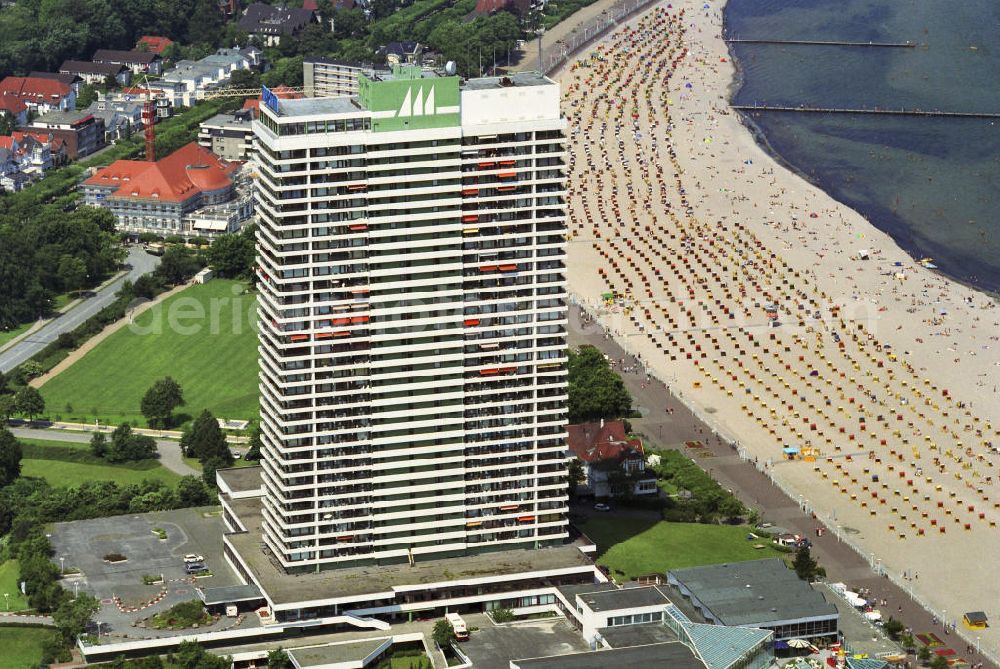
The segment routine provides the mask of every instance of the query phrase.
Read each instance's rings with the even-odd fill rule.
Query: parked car
[[[202,572],[207,571],[207,567],[203,563],[197,562],[193,562],[185,564],[185,571],[189,574],[194,574]]]
[[[598,503],[593,506],[595,511],[602,512],[610,512],[611,508],[609,504],[603,503]]]
[[[205,559],[204,556],[196,554],[187,554],[183,557],[184,563],[203,563]]]

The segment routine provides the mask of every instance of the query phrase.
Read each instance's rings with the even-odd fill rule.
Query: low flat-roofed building
[[[721,625],[763,628],[773,631],[776,641],[798,638],[836,638],[839,619],[837,608],[826,600],[822,594],[803,581],[778,558],[713,565],[674,570],[668,573],[668,582],[693,604],[708,621]]]
[[[670,642],[657,644],[570,654],[543,658],[535,658],[510,661],[510,669],[619,669],[625,667],[668,667],[672,669],[707,669],[705,665],[690,648],[679,642]]]
[[[633,625],[647,623],[662,623],[672,602],[658,586],[634,586],[620,588],[611,584],[602,583],[589,586],[564,586],[556,589],[560,607],[581,631],[586,642],[593,643],[597,637],[599,628]]]

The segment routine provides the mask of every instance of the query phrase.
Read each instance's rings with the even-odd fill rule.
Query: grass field
[[[656,573],[662,574],[671,569],[701,565],[779,557],[784,555],[767,544],[764,549],[754,549],[755,544],[764,543],[745,539],[749,529],[744,526],[714,525],[657,521],[604,514],[590,517],[576,526],[596,543],[598,548],[598,564],[608,566],[618,580]]]
[[[0,669],[32,669],[38,666],[42,653],[42,645],[45,639],[53,634],[53,630],[33,627],[5,626],[0,626],[0,659]]]
[[[54,486],[74,486],[88,480],[112,480],[123,485],[137,483],[145,479],[160,480],[172,486],[182,477],[160,465],[159,460],[148,460],[119,464],[109,464],[89,453],[89,444],[28,439],[19,439],[24,446],[24,455],[22,461],[22,475],[43,478]]]
[[[93,422],[95,418],[114,425],[131,420],[144,427],[146,422],[140,411],[141,398],[155,380],[170,375],[181,385],[187,405],[174,413],[183,424],[206,408],[219,418],[249,419],[256,417],[258,409],[255,299],[252,294],[235,295],[244,287],[238,282],[217,279],[202,285],[192,286],[139,316],[134,323],[114,333],[73,365],[40,388],[46,402],[48,416],[66,421]]]
[[[34,325],[34,322],[22,324],[15,328],[7,331],[0,331],[0,346],[3,346],[13,339],[21,335]]]
[[[3,611],[18,611],[27,609],[28,605],[25,599],[21,593],[18,586],[19,576],[19,565],[17,560],[8,560],[0,565],[0,606],[4,606]]]

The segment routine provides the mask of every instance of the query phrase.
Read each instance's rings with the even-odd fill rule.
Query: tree
[[[201,265],[191,251],[179,244],[166,249],[155,272],[171,285],[178,285],[184,282],[200,270]]]
[[[219,467],[230,466],[233,462],[233,457],[229,448],[224,434],[219,426],[217,419],[207,410],[203,410],[193,423],[191,429],[182,436],[181,444],[187,457],[197,457],[203,464],[209,460],[215,459],[220,462]]]
[[[242,277],[249,278],[252,274],[256,256],[254,235],[256,226],[249,226],[239,233],[222,235],[214,241],[208,250],[207,257],[209,263],[222,277],[233,278]]]
[[[0,425],[4,425],[16,411],[16,404],[14,396],[9,394],[0,395]]]
[[[268,669],[294,669],[291,661],[287,653],[280,647],[273,650],[268,653],[267,664]]]
[[[811,557],[810,549],[806,546],[802,546],[797,551],[792,566],[799,578],[806,581],[811,581],[825,572],[818,565],[817,561]]]
[[[574,457],[570,460],[567,473],[568,479],[568,487],[571,495],[575,495],[578,487],[582,484],[585,479],[585,474],[583,466],[580,460]]]
[[[894,641],[898,639],[905,629],[903,623],[890,616],[884,623],[883,628],[887,635]]]
[[[929,665],[930,669],[948,669],[949,665],[947,659],[940,655],[935,654]]]
[[[31,386],[24,386],[15,394],[15,404],[17,412],[28,417],[29,421],[33,420],[35,416],[39,415],[45,411],[45,403],[43,398],[37,389]]]
[[[80,90],[80,92],[76,100],[76,105],[77,109],[85,109],[88,107],[98,99],[98,91],[96,87],[91,84],[85,84]]]
[[[54,624],[59,630],[67,643],[72,643],[86,628],[92,617],[99,610],[100,605],[97,599],[88,593],[79,593],[74,599],[65,601],[54,611],[52,616]]]
[[[602,353],[593,346],[583,346],[577,351],[569,350],[568,373],[568,411],[570,424],[603,419],[613,420],[624,417],[631,413],[632,399],[625,387],[621,378],[613,371]]]
[[[202,479],[205,485],[213,489],[217,487],[216,478],[216,470],[229,466],[224,460],[218,457],[210,457],[202,462]]]
[[[21,461],[23,454],[23,449],[21,444],[11,432],[5,428],[0,428],[0,487],[7,486],[19,477],[21,472]]]
[[[925,666],[930,662],[932,653],[928,646],[921,646],[917,652],[917,656],[919,661]]]
[[[100,458],[104,458],[108,451],[108,444],[106,435],[102,432],[97,432],[92,435],[90,442],[91,451],[93,455]]]
[[[243,458],[247,461],[258,461],[261,459],[262,437],[262,428],[258,425],[254,427],[254,428],[250,436],[249,447]]]
[[[170,425],[173,409],[185,405],[182,389],[177,382],[168,376],[155,382],[147,391],[141,401],[141,411],[151,427],[165,428]]]
[[[232,663],[230,657],[222,657],[210,654],[197,642],[185,641],[180,644],[175,654],[176,662],[182,669],[229,669]]]
[[[194,476],[184,476],[177,484],[177,490],[178,504],[183,508],[208,505],[213,503],[212,495],[202,481]]]
[[[104,456],[107,461],[113,463],[142,460],[156,457],[157,453],[155,440],[151,437],[134,433],[129,423],[123,423],[112,433],[111,442],[107,448]]]
[[[64,288],[68,292],[79,291],[85,283],[87,276],[87,264],[81,259],[68,254],[64,254],[59,261],[57,272]]]
[[[454,629],[451,623],[446,619],[442,618],[435,622],[432,632],[432,638],[437,645],[443,648],[448,646],[454,637]]]

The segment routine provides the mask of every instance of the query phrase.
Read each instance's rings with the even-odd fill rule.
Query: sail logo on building
[[[435,100],[435,89],[433,86],[429,87],[425,98],[423,86],[416,86],[416,96],[413,95],[414,87],[408,88],[401,105],[396,114],[396,118],[428,115],[433,115],[436,113]]]

